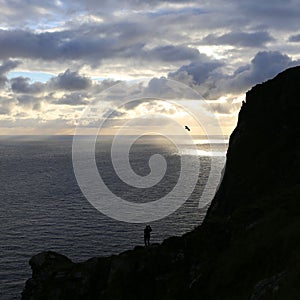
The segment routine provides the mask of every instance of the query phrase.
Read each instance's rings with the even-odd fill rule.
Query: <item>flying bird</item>
[[[190,128],[187,126],[185,126],[185,129],[189,131],[190,131]]]

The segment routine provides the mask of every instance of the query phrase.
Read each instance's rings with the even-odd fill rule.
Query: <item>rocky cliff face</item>
[[[104,258],[93,258],[83,263],[73,264],[67,257],[51,252],[42,253],[33,257],[30,262],[33,273],[32,278],[28,280],[22,296],[22,300],[33,299],[160,299],[252,299],[299,299],[300,254],[300,150],[299,132],[300,108],[300,66],[283,72],[273,79],[257,86],[247,93],[246,100],[241,109],[237,126],[231,136],[225,173],[218,192],[213,200],[204,223],[193,231],[179,238],[169,238],[160,245],[153,245],[148,248],[139,247],[116,256]]]
[[[247,93],[246,101],[240,110],[238,124],[231,136],[229,149],[227,155],[227,166],[223,181],[210,209],[210,214],[227,214],[244,204],[256,195],[269,194],[277,188],[291,186],[299,183],[300,137],[299,115],[300,111],[300,67],[295,67],[280,74],[272,80],[256,86]]]

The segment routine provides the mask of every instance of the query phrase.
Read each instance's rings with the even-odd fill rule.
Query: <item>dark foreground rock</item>
[[[113,256],[94,258],[82,263],[72,263],[67,257],[51,252],[41,253],[31,258],[32,278],[28,280],[22,295],[22,300],[35,299],[53,300],[78,299],[207,299],[221,300],[249,299],[253,300],[270,299],[300,299],[300,182],[299,178],[300,162],[300,125],[300,66],[283,72],[272,80],[256,86],[247,93],[246,100],[241,109],[237,126],[231,136],[224,177],[203,224],[184,236],[167,239],[160,245],[153,245],[146,249],[142,247]]]

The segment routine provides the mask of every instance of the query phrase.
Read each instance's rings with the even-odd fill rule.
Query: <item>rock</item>
[[[267,293],[269,293],[269,297],[275,298],[277,293],[279,289],[278,283],[286,276],[286,272],[283,272],[276,274],[268,278],[266,278],[260,281],[255,285],[254,290],[251,296],[250,300],[259,300],[265,298]]]
[[[51,251],[47,251],[49,252],[43,252],[38,254],[34,256],[30,259],[29,263],[32,269],[33,275],[33,277],[38,277],[43,276],[47,277],[52,275],[56,270],[61,268],[62,266],[66,267],[70,267],[71,264],[72,266],[72,261],[65,256]]]

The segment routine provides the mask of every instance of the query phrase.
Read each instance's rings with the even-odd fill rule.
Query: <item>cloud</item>
[[[58,101],[54,102],[53,103],[61,105],[85,105],[89,103],[88,98],[89,100],[89,95],[86,93],[76,92],[74,92],[70,94],[66,94],[61,98]]]
[[[275,76],[276,74],[289,67],[297,65],[300,62],[292,60],[289,56],[276,51],[260,51],[253,58],[249,64],[240,65],[230,76],[226,71],[223,61],[211,58],[200,53],[197,60],[182,66],[177,71],[168,73],[168,79],[164,77],[157,78],[153,78],[145,85],[138,85],[132,87],[125,82],[110,80],[104,80],[100,82],[94,82],[88,77],[80,75],[77,71],[73,71],[67,70],[50,79],[46,83],[36,82],[30,83],[30,79],[21,76],[13,78],[10,80],[13,104],[25,109],[41,111],[44,104],[72,106],[80,106],[99,101],[98,95],[102,93],[103,102],[104,106],[116,107],[125,99],[154,98],[175,100],[176,99],[201,99],[200,93],[205,99],[217,99],[221,96],[230,94],[237,95],[244,92],[253,85],[264,81]],[[213,107],[214,112],[224,113],[232,113],[233,109],[230,105],[228,106],[216,103]],[[1,66],[0,70],[7,71],[17,65],[16,63],[6,63]],[[2,114],[11,112],[11,107],[8,100],[2,106]],[[134,109],[139,106],[138,102],[128,104],[129,106],[124,108],[126,111]],[[175,82],[180,81],[188,85],[193,88],[191,90]],[[143,109],[152,109],[149,105],[143,104]],[[116,88],[108,89],[119,82],[120,83]]]
[[[0,58],[5,59],[12,58],[35,59],[47,61],[63,61],[67,60],[71,61],[75,60],[84,62],[94,66],[106,59],[131,59],[147,61],[152,61],[175,62],[187,60],[192,61],[197,59],[199,55],[199,51],[197,49],[183,45],[167,45],[152,47],[146,47],[149,42],[148,37],[153,34],[150,29],[127,21],[127,22],[122,21],[111,25],[95,24],[85,24],[77,28],[55,32],[46,32],[38,33],[30,31],[20,30],[0,30],[0,41],[1,47]]]
[[[241,103],[232,103],[232,101],[226,101],[228,102],[218,103],[210,103],[208,107],[213,113],[216,113],[224,115],[229,115],[238,112],[241,106]],[[231,98],[230,100],[232,100]]]
[[[244,1],[232,0],[232,6],[236,12],[241,14],[251,19],[253,23],[258,23],[264,24],[269,27],[282,30],[286,29],[290,30],[294,28],[298,28],[297,23],[300,17],[299,4],[298,0],[290,0],[286,1],[278,0],[270,0],[262,1],[258,0],[250,1],[242,0]]]
[[[170,87],[168,80],[164,77],[160,77],[162,78],[152,78],[149,82],[145,89],[142,92],[145,97],[154,97],[164,99],[176,98],[176,93],[173,89],[171,85]],[[148,100],[151,101],[153,100]]]
[[[205,55],[201,55],[200,59],[189,64],[188,65],[184,65],[174,72],[170,72],[168,75],[168,78],[176,80],[181,81],[187,84],[194,84],[199,85],[205,82],[211,75],[214,71],[224,65],[222,61],[209,58]]]
[[[169,73],[169,77],[187,84],[200,92],[206,98],[217,99],[228,94],[238,94],[243,93],[252,86],[256,84],[261,83],[276,76],[280,72],[290,67],[295,66],[300,64],[300,60],[294,60],[289,56],[278,51],[259,51],[254,57],[249,64],[242,65],[235,70],[232,75],[224,72],[221,67],[223,66],[222,62],[217,60],[206,60],[182,66],[176,71],[172,73]],[[221,109],[216,106],[216,109],[221,112]]]
[[[14,107],[15,106],[15,102],[13,98],[5,96],[0,96],[0,115],[9,115]]]
[[[207,35],[202,41],[202,43],[212,45],[229,45],[247,47],[260,47],[264,46],[268,42],[274,41],[274,39],[268,32],[264,31],[260,31],[258,32],[254,32],[250,33],[246,32],[232,32],[217,36],[218,35],[211,34]]]
[[[76,0],[72,1],[65,1],[70,5],[75,6],[78,10],[78,6],[82,10],[95,13],[104,15],[109,14],[115,11],[119,11],[124,12],[132,10],[138,11],[145,10],[158,10],[164,8],[167,10],[171,10],[170,6],[174,4],[179,6],[191,6],[198,1],[196,0],[192,0],[184,1],[184,5],[181,0],[153,0],[149,2],[148,0],[127,0],[123,1],[117,0],[101,0],[101,6],[99,6],[99,1],[95,0],[88,0],[84,1],[80,0]]]
[[[160,46],[148,51],[148,55],[150,55],[153,59],[157,59],[168,62],[169,61],[177,61],[190,60],[194,60],[198,59],[200,54],[198,50],[197,49],[184,46],[178,46],[169,45],[165,46]]]
[[[12,109],[23,110],[43,111],[43,106],[48,104],[57,105],[57,110],[60,105],[75,106],[80,106],[89,104],[94,99],[98,99],[97,96],[114,85],[121,82],[108,79],[100,82],[93,82],[91,78],[85,76],[81,76],[77,71],[71,72],[69,69],[50,79],[45,83],[38,82],[38,81],[31,83],[30,78],[22,77],[22,76],[11,78],[9,81],[4,75],[4,82],[7,83],[6,88],[3,92],[3,96],[0,95],[0,115],[8,115],[12,113]],[[0,72],[7,72],[17,65],[17,62],[4,62],[0,67]]]
[[[63,8],[68,9],[68,1],[47,1],[29,0],[15,1],[5,0],[1,0],[1,21],[7,24],[14,24],[14,26],[30,25],[34,24],[33,20],[38,21],[52,20],[57,19],[58,15],[61,15]]]
[[[197,90],[205,97],[213,99],[229,94],[237,95],[244,92],[254,84],[267,80],[286,68],[299,63],[291,58],[298,56],[297,44],[292,44],[300,42],[299,25],[300,12],[298,0],[267,0],[263,1],[232,0],[228,3],[218,0],[214,1],[146,0],[106,0],[102,1],[90,0],[41,1],[35,0],[14,1],[5,0],[1,1],[0,59],[4,61],[0,67],[0,113],[10,115],[30,110],[29,115],[39,114],[46,120],[50,105],[57,122],[82,106],[97,100],[100,92],[108,96],[104,105],[115,107],[123,99],[132,97],[147,96],[169,99],[179,96],[193,97],[167,84],[166,78],[182,82]],[[27,78],[17,75],[8,81],[13,76],[9,72],[18,66],[20,62],[12,59],[22,59],[22,72],[45,72],[58,75],[44,83],[31,81]],[[124,83],[125,90],[115,88],[114,92],[102,91],[118,83],[117,78],[136,78],[147,76],[150,84],[130,90]],[[212,109],[223,114],[232,112],[231,107],[216,103]],[[105,78],[116,78],[96,83],[94,77]],[[288,39],[289,43],[279,43],[283,39]]]
[[[56,43],[60,40],[55,40],[58,34],[56,33],[50,34],[48,33],[36,34],[32,32],[23,30],[0,30],[0,41],[1,47],[0,58],[4,59],[17,57],[22,58],[30,58],[53,59],[57,54]]]
[[[6,72],[7,73],[18,66],[20,63],[20,61],[11,60],[7,60],[3,62],[1,66],[0,64],[0,88],[2,87],[6,84],[8,80],[6,76]]]
[[[288,41],[291,42],[295,42],[296,43],[300,42],[300,34],[296,34],[298,35],[293,35],[289,37]]]
[[[33,94],[38,94],[44,92],[45,88],[45,84],[41,83],[42,82],[37,82],[30,84],[30,78],[26,78],[21,76],[13,78],[10,80],[12,91],[16,93]]]
[[[7,60],[5,61],[4,61],[0,67],[0,73],[3,74],[4,74],[10,71],[15,68],[21,63],[20,61],[12,60]]]
[[[97,1],[59,1],[40,3],[33,1],[26,0],[19,5],[27,15],[22,17],[17,11],[18,5],[14,2],[7,1],[3,2],[3,10],[8,11],[13,15],[18,14],[18,18],[26,23],[29,18],[32,23],[37,15],[41,23],[31,24],[27,26],[17,26],[12,21],[12,26],[3,26],[0,32],[0,41],[1,45],[0,58],[4,59],[13,58],[21,58],[25,63],[27,68],[31,68],[33,63],[35,69],[41,68],[44,72],[48,67],[48,72],[56,72],[66,68],[77,69],[87,64],[92,67],[94,72],[96,66],[100,71],[106,70],[106,77],[110,74],[144,74],[153,74],[153,76],[164,76],[177,69],[183,64],[188,64],[201,60],[198,46],[219,45],[227,45],[238,46],[229,54],[225,47],[212,47],[212,57],[231,57],[231,62],[224,59],[223,63],[230,65],[231,70],[238,59],[246,61],[253,55],[253,47],[268,47],[272,49],[281,34],[273,30],[278,20],[270,18],[273,10],[278,13],[279,9],[290,12],[295,10],[294,0],[285,5],[280,1],[268,2],[268,11],[266,5],[254,0],[255,5],[246,1],[232,1],[226,5],[218,0],[213,3],[206,1],[200,4],[196,1],[183,2],[179,1],[152,1],[151,4],[145,0],[109,1],[101,2],[101,9]],[[264,7],[267,18],[255,18],[255,12],[262,14],[261,6]],[[283,15],[287,22],[282,22],[284,27],[290,21],[287,15]],[[181,72],[178,76],[189,76],[189,73]],[[62,9],[68,11],[68,15],[62,13]],[[249,13],[246,13],[245,7],[249,7]],[[223,35],[219,32],[228,32]]]
[[[247,64],[240,67],[231,75],[224,75],[213,83],[215,83],[214,87],[210,92],[211,95],[217,96],[222,96],[229,93],[236,94],[243,93],[252,86],[270,79],[277,75],[279,73],[286,69],[300,64],[300,60],[294,60],[290,57],[277,51],[259,51],[251,61],[250,64]]]
[[[59,74],[58,76],[51,79],[49,83],[53,90],[54,89],[71,91],[80,90],[85,90],[89,88],[92,84],[92,82],[90,78],[83,76],[79,75],[79,73],[75,71],[76,72],[73,72],[68,69],[63,73]]]
[[[50,32],[36,33],[31,31],[19,30],[0,30],[0,41],[1,47],[0,58],[4,59],[17,57],[20,58],[24,58],[48,60],[61,60],[66,59],[70,60],[83,58],[88,59],[89,56],[100,59],[103,57],[107,56],[112,52],[112,42],[111,38],[100,38],[92,32],[86,33],[85,34],[75,30],[68,30],[56,32]]]
[[[38,110],[37,111],[41,109],[41,106],[43,99],[39,97],[37,97],[30,95],[23,94],[21,95],[17,95],[16,98],[19,104],[25,108],[28,109]]]
[[[232,84],[231,86],[235,92],[236,91],[241,92],[255,84],[260,83],[272,78],[284,70],[290,67],[298,65],[300,61],[295,61],[287,55],[283,54],[278,51],[263,51],[257,53],[249,65],[246,65],[236,71],[234,75],[230,79]]]
[[[103,118],[106,119],[118,119],[122,117],[125,117],[127,115],[126,112],[115,109],[109,109],[103,114]]]

